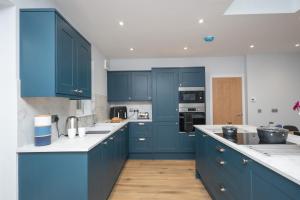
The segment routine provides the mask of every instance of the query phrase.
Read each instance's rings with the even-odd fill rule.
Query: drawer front
[[[213,158],[216,162],[220,161],[224,161],[227,165],[226,166],[233,166],[241,170],[243,170],[248,160],[247,157],[239,153],[227,146],[219,142],[212,138],[210,138],[206,141],[208,141],[208,147],[207,152],[208,150],[209,157]],[[230,171],[230,167],[228,168]]]
[[[142,137],[138,137],[140,138],[131,138],[129,141],[129,152],[132,153],[148,153],[153,151],[153,145],[152,138]]]
[[[134,138],[147,137],[152,137],[152,123],[146,122],[148,123],[142,122],[138,122],[136,123],[131,123],[130,126],[130,138]]]

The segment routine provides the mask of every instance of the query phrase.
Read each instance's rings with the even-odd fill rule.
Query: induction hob
[[[237,137],[224,137],[223,133],[215,133],[215,134],[228,140],[234,143],[241,145],[253,145],[266,144],[261,142],[257,133],[240,133],[238,132],[236,136]],[[285,143],[281,143],[284,144],[292,144],[294,143],[287,142]]]

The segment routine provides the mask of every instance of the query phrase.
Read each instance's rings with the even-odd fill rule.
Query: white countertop
[[[211,125],[201,125],[197,126],[194,126],[198,129],[204,132],[208,135],[217,140],[237,151],[243,154],[253,160],[270,169],[292,181],[300,185],[300,172],[299,168],[300,164],[300,156],[290,155],[292,156],[284,155],[285,156],[276,155],[268,156],[249,148],[249,145],[239,145],[229,141],[213,133],[216,132],[222,132],[221,127],[223,126],[219,125],[215,126]],[[300,136],[289,135],[287,141],[300,145]],[[256,132],[256,127],[244,125],[245,126],[235,126],[248,132]]]
[[[87,131],[94,131],[109,130],[111,131],[107,134],[88,134],[84,137],[80,138],[79,136],[74,137],[76,138],[70,139],[65,136],[61,136],[60,138],[55,141],[53,141],[50,145],[44,146],[35,146],[34,144],[28,145],[23,146],[17,149],[18,154],[19,153],[33,153],[56,152],[86,152],[90,150],[109,137],[118,130],[127,124],[130,121],[123,121],[125,122],[117,123],[99,123],[97,124],[93,127],[87,127]]]

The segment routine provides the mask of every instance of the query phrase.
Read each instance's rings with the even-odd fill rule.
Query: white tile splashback
[[[137,101],[135,102],[126,102],[110,103],[110,107],[117,106],[126,106],[127,108],[128,113],[128,117],[132,119],[136,119],[137,115],[136,113],[130,112],[130,110],[139,110],[139,112],[148,112],[149,114],[150,119],[152,119],[152,102],[149,102]]]

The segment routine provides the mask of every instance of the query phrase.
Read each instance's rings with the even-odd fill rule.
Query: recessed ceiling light
[[[294,47],[300,47],[300,44],[298,43],[294,45],[296,46]]]
[[[202,18],[198,20],[199,25],[200,24],[204,23],[204,18],[203,20]]]
[[[184,47],[184,50],[188,50],[188,47]]]
[[[256,46],[252,44],[251,46],[250,44],[250,48],[254,48]]]
[[[128,49],[131,51],[132,51],[136,50],[133,48]]]
[[[123,21],[119,21],[119,25],[122,26],[124,26],[124,22]]]

